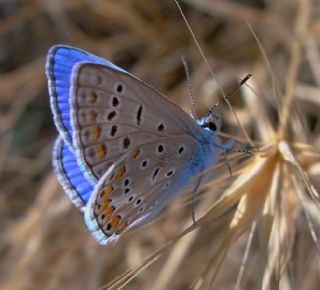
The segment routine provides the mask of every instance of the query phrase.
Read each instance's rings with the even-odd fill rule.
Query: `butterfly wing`
[[[89,183],[84,176],[82,171],[79,167],[77,163],[76,158],[74,154],[66,144],[63,140],[61,136],[59,136],[56,141],[53,150],[53,166],[54,170],[59,182],[62,186],[65,191],[75,205],[82,210],[92,194],[94,185]]]
[[[125,229],[140,224],[161,210],[170,200],[184,189],[195,184],[196,180],[191,177],[215,161],[217,152],[212,152],[212,143],[218,143],[216,135],[204,130],[191,118],[177,106],[169,101],[154,89],[121,69],[108,62],[76,49],[58,46],[50,51],[48,59],[47,71],[52,108],[57,126],[63,141],[58,140],[54,150],[55,158],[55,169],[64,188],[76,204],[85,209],[85,221],[99,243],[105,244],[117,238]],[[89,193],[96,183],[93,193]]]
[[[56,126],[60,134],[68,145],[72,147],[72,130],[70,122],[70,89],[73,70],[77,64],[84,61],[89,62],[102,64],[125,73],[125,71],[111,63],[94,55],[79,49],[67,46],[58,45],[53,47],[48,51],[46,66],[46,73],[48,80],[48,84],[51,108],[53,113]]]
[[[195,137],[202,137],[202,130],[190,116],[151,87],[131,75],[103,65],[91,63],[79,63],[74,70],[72,83],[71,120],[73,135],[73,143],[78,160],[90,179],[97,181],[105,173],[108,168],[134,147],[162,138],[185,134]]]
[[[88,227],[99,244],[106,244],[116,239],[126,229],[139,225],[156,214],[174,197],[189,187],[194,187],[197,179],[191,177],[202,169],[204,162],[205,154],[201,149],[199,143],[191,136],[186,134],[182,135],[158,138],[140,145],[130,150],[120,161],[113,164],[101,178],[92,195],[85,209],[85,220]]]

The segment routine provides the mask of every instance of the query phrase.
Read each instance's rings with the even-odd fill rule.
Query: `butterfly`
[[[98,243],[105,245],[116,240],[124,231],[148,221],[158,213],[175,197],[186,190],[196,188],[199,181],[195,176],[205,169],[215,164],[221,151],[231,148],[234,143],[232,139],[222,144],[216,133],[220,128],[220,118],[211,111],[200,119],[194,119],[178,106],[171,102],[155,89],[112,63],[82,50],[68,46],[58,45],[50,49],[47,56],[46,71],[52,114],[59,134],[53,149],[53,167],[59,182],[74,204],[83,212],[86,225]]]

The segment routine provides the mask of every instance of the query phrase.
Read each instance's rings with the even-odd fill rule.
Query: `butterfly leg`
[[[193,191],[192,200],[192,218],[194,225],[196,222],[195,216],[195,212],[196,196],[196,192],[201,182],[202,178],[202,176],[200,176],[199,179],[198,179]]]
[[[218,144],[216,146],[222,150],[224,155],[224,159],[229,171],[231,177],[232,175],[232,170],[228,162],[227,155],[230,152],[246,153],[250,155],[252,154],[249,149],[243,148],[245,149],[233,149],[232,147],[236,144],[240,144],[244,146],[245,145],[233,139],[231,139],[222,144],[223,145]]]
[[[241,153],[245,153],[251,155],[254,148],[251,148],[240,142],[236,140],[232,139],[229,140],[222,144],[215,144],[216,147],[219,148],[226,153],[233,152]],[[239,144],[243,146],[245,148],[234,148],[232,147],[236,144]]]

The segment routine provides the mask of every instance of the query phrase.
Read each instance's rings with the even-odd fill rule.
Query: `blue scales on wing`
[[[58,45],[52,47],[49,52],[47,57],[46,74],[47,74],[51,108],[53,113],[56,126],[65,143],[72,147],[72,129],[70,119],[70,89],[73,76],[73,70],[76,65],[83,62],[102,64],[108,67],[124,72],[124,70],[109,62],[85,51],[67,46]]]
[[[60,183],[72,201],[76,206],[82,210],[88,201],[91,195],[94,188],[94,184],[92,184],[85,178],[83,173],[77,163],[75,155],[69,148],[66,144],[61,137],[58,137],[55,143],[53,151],[53,164],[54,170],[56,174]]]

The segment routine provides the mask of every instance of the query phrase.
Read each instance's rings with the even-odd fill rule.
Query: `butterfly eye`
[[[207,125],[210,130],[212,131],[216,131],[217,129],[217,127],[215,123],[213,122],[209,122]]]

